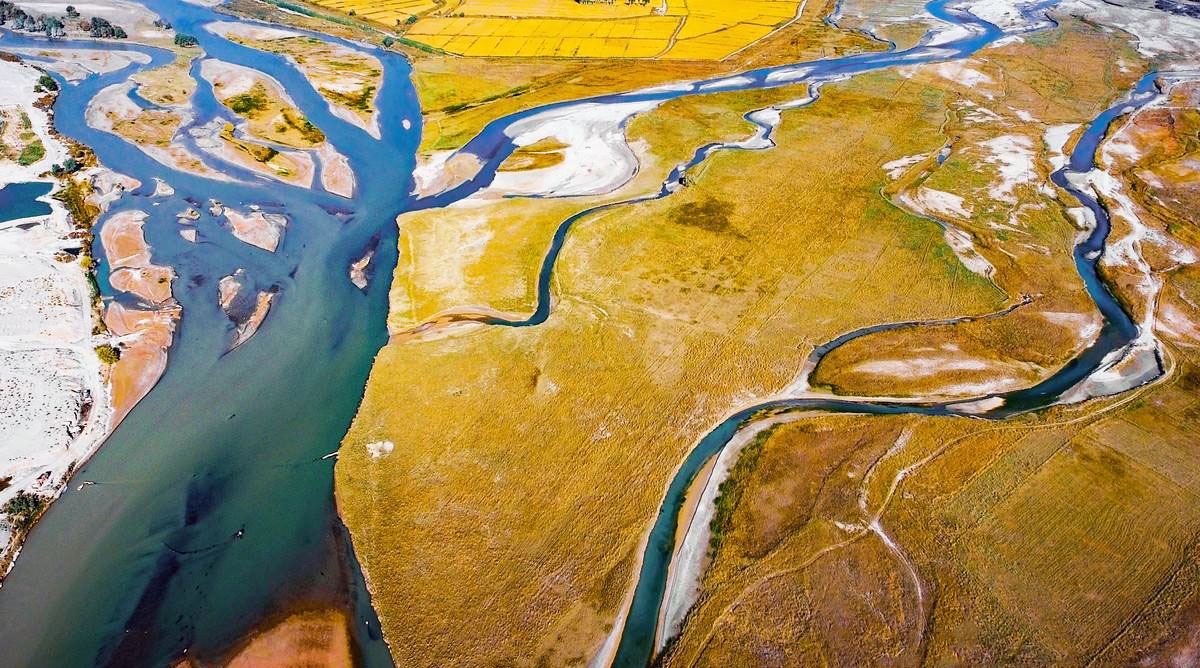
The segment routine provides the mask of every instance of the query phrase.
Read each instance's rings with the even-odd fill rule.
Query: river
[[[331,458],[354,415],[375,353],[385,343],[388,282],[396,259],[394,216],[406,209],[444,206],[484,187],[514,147],[503,131],[516,120],[577,101],[531,109],[494,121],[464,147],[486,165],[477,177],[446,193],[416,201],[409,197],[420,113],[405,60],[398,54],[372,50],[384,63],[379,141],[336,117],[303,77],[281,58],[236,45],[203,29],[203,23],[230,18],[200,5],[153,0],[145,3],[181,31],[196,35],[208,56],[253,67],[280,80],[302,110],[350,160],[360,184],[353,200],[264,181],[230,164],[220,168],[243,181],[225,184],[169,170],[114,136],[86,127],[83,109],[99,89],[166,61],[168,53],[145,47],[82,42],[65,46],[135,49],[151,55],[153,61],[64,86],[55,109],[59,131],[93,147],[103,164],[144,184],[115,204],[113,212],[136,208],[151,214],[144,227],[156,263],[174,266],[180,277],[173,286],[184,312],[166,374],[74,479],[97,483],[67,491],[36,528],[0,594],[0,640],[7,664],[25,666],[160,666],[188,651],[203,658],[219,655],[264,619],[303,605],[340,605],[355,611],[354,640],[364,666],[392,665],[333,503]],[[827,400],[783,400],[739,410],[701,440],[675,475],[653,527],[616,659],[620,666],[643,666],[649,661],[680,503],[695,472],[753,418],[771,410],[951,414],[956,405],[899,405]],[[939,44],[761,69],[714,80],[721,88],[690,88],[600,96],[587,101],[603,103],[655,100],[737,89],[814,85],[853,74],[901,65],[966,57],[1004,35],[999,29],[938,0],[927,5],[932,15],[968,30]],[[1137,329],[1100,282],[1088,250],[1103,246],[1108,222],[1099,205],[1076,193],[1098,216],[1097,230],[1076,249],[1077,265],[1106,322],[1098,341],[1050,380],[1026,390],[999,396],[1005,402],[986,416],[998,419],[1046,405],[1097,367],[1104,355],[1130,341]],[[276,254],[262,252],[231,237],[206,213],[197,223],[202,243],[192,245],[179,237],[175,215],[191,206],[203,210],[209,197],[243,208],[253,202],[292,221]],[[280,290],[270,314],[254,338],[227,355],[232,326],[216,302],[216,282],[241,267],[258,288]],[[537,309],[530,319],[496,325],[535,325],[550,316],[550,281],[556,259],[576,217],[560,226],[540,271]],[[347,267],[377,242],[369,288],[361,292],[348,281]],[[225,114],[202,79],[194,101],[197,126]],[[176,188],[173,197],[151,199],[154,175]],[[45,42],[5,33],[0,48]],[[1098,119],[1081,145],[1104,132]],[[723,146],[698,150],[695,164]],[[1071,170],[1088,167],[1072,157]]]

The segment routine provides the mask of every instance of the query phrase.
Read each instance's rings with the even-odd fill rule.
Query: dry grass
[[[372,124],[375,110],[375,100],[382,83],[382,66],[374,56],[337,44],[306,36],[265,39],[234,35],[231,40],[253,48],[282,55],[293,61],[322,96],[332,103],[335,109],[355,116],[362,125]]]
[[[797,373],[812,341],[824,340],[846,329],[893,317],[936,317],[997,307],[995,286],[969,277],[943,253],[939,228],[887,206],[878,194],[884,177],[874,165],[900,154],[937,147],[946,100],[940,94],[891,75],[872,75],[828,88],[820,104],[786,115],[773,152],[721,154],[698,175],[694,185],[670,199],[611,212],[581,224],[568,238],[555,279],[557,302],[549,322],[530,329],[468,327],[439,338],[398,340],[381,351],[359,415],[344,445],[337,470],[338,501],[372,585],[376,605],[401,663],[437,664],[468,652],[480,662],[561,663],[588,657],[601,640],[630,581],[635,551],[673,468],[687,448],[729,409],[780,390]],[[512,260],[511,250],[487,251],[478,261],[495,270]],[[396,443],[393,454],[372,460],[365,445],[383,439]],[[912,299],[895,299],[897,285],[911,286]],[[819,171],[828,178],[801,181],[792,175]],[[754,175],[756,198],[746,198],[746,175]],[[475,304],[489,299],[469,285]]]
[[[1076,270],[1071,252],[1078,231],[1064,214],[1059,192],[1047,188],[1053,154],[1044,139],[1047,126],[1087,122],[1131,86],[1141,72],[1131,67],[1122,73],[1115,63],[1126,56],[1130,65],[1137,62],[1123,42],[1102,36],[1080,22],[1068,20],[1053,36],[1039,36],[1046,48],[1071,52],[1075,70],[1070,82],[1054,79],[1039,51],[1023,43],[993,50],[960,66],[928,65],[911,72],[915,79],[948,88],[960,97],[945,125],[946,142],[954,145],[950,157],[940,166],[930,158],[913,166],[886,189],[892,200],[903,206],[931,190],[961,197],[966,215],[934,211],[934,215],[968,233],[979,252],[996,267],[996,282],[1016,301],[1022,295],[1032,295],[1034,301],[1004,317],[946,326],[909,328],[874,334],[851,342],[830,354],[813,374],[813,384],[850,395],[877,394],[901,396],[968,395],[1027,386],[1055,371],[1088,343],[1085,334],[1100,324]],[[1006,179],[1001,170],[1005,145],[1024,146],[1012,159],[1029,166]],[[965,71],[982,73],[990,82],[966,88],[944,77]]]
[[[903,417],[811,418],[779,428],[766,443],[754,473],[745,483],[732,534],[707,572],[703,595],[663,665],[1190,665],[1200,644],[1200,512],[1195,501],[1200,485],[1196,432],[1200,432],[1200,340],[1195,335],[1200,278],[1196,269],[1152,262],[1165,284],[1159,312],[1174,315],[1159,332],[1165,344],[1170,375],[1161,382],[1128,395],[996,424],[944,418]],[[1184,119],[1164,136],[1162,112],[1147,112],[1142,159],[1122,172],[1132,186],[1156,165],[1177,161],[1194,130]],[[1141,183],[1138,200],[1167,210],[1150,219],[1172,238],[1196,249],[1196,227],[1182,221],[1190,186],[1164,179],[1157,188]],[[898,547],[890,552],[866,524],[873,516]],[[913,563],[925,595],[918,596],[904,559]],[[1105,90],[1084,80],[1071,90]],[[838,533],[826,526],[840,521]]]
[[[742,119],[742,113],[797,94],[794,90],[763,93],[734,93],[696,100],[669,102],[658,112],[633,118],[626,133],[638,150],[641,163],[636,177],[615,192],[602,196],[553,199],[512,198],[475,202],[471,205],[405,214],[400,217],[400,255],[392,284],[389,326],[394,333],[411,329],[447,311],[501,312],[517,319],[535,309],[537,273],[553,235],[561,222],[574,214],[602,203],[619,201],[657,191],[673,167],[691,157],[696,147],[715,140],[735,140],[752,134],[753,126]],[[562,156],[554,148],[562,145],[552,139],[530,146],[536,156]],[[502,172],[514,165],[528,169],[526,154],[518,153],[505,162]],[[552,158],[542,157],[543,168],[556,164]],[[610,214],[596,214],[597,221]]]
[[[249,86],[221,77],[214,77],[213,88],[215,95],[220,102],[246,120],[246,131],[250,136],[277,144],[299,148],[310,148],[325,142],[325,136],[288,100],[279,84],[264,76],[247,74]]]
[[[196,83],[190,74],[191,63],[196,54],[185,50],[176,49],[176,58],[170,63],[161,67],[139,72],[130,78],[139,85],[138,94],[147,101],[160,106],[174,106],[188,103],[196,88]]]

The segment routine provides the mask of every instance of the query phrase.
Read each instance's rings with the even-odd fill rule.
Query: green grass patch
[[[714,556],[719,550],[723,541],[732,527],[732,518],[743,496],[749,479],[758,465],[765,444],[775,428],[768,428],[757,434],[753,440],[743,448],[736,463],[725,480],[720,484],[715,502],[715,512],[710,525],[710,556]]]
[[[48,505],[49,497],[24,491],[20,491],[12,498],[7,501],[1,510],[7,515],[12,523],[19,529],[28,529],[40,516]]]
[[[345,93],[327,88],[321,88],[319,92],[324,96],[346,107],[365,112],[373,111],[371,103],[376,89],[375,86],[368,85],[356,93]]]
[[[44,146],[40,140],[36,140],[24,148],[18,158],[18,164],[22,166],[28,166],[37,162],[43,158],[45,154]]]
[[[228,98],[223,102],[233,111],[248,118],[253,118],[257,113],[268,108],[269,102],[266,90],[262,83],[256,83],[248,92]]]

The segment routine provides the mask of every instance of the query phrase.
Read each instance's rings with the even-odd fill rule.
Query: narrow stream
[[[360,181],[353,200],[275,183],[206,158],[239,182],[219,182],[169,170],[113,135],[88,128],[83,116],[89,99],[105,87],[168,61],[169,53],[147,47],[86,41],[55,46],[139,50],[153,61],[64,86],[55,110],[58,131],[93,147],[104,165],[142,181],[142,187],[116,204],[113,212],[135,208],[151,214],[144,227],[156,263],[174,266],[180,277],[173,286],[184,312],[165,376],[76,477],[96,484],[66,492],[34,531],[0,595],[0,642],[8,664],[25,666],[160,666],[184,653],[212,658],[265,619],[299,607],[336,604],[355,612],[355,645],[364,666],[392,665],[332,500],[332,458],[355,412],[375,353],[386,341],[387,286],[396,258],[395,215],[402,210],[443,206],[484,188],[514,147],[505,131],[514,121],[577,101],[531,109],[494,121],[463,148],[486,163],[479,176],[447,193],[414,202],[408,195],[420,121],[407,62],[397,54],[373,50],[385,65],[385,82],[379,97],[381,140],[337,118],[303,76],[282,58],[234,44],[204,29],[206,22],[231,19],[208,8],[165,0],[145,3],[181,31],[198,36],[207,56],[253,67],[279,80],[305,114],[349,160]],[[781,400],[741,410],[700,441],[671,483],[651,535],[617,658],[620,667],[648,664],[680,503],[693,476],[741,427],[766,411],[799,409],[844,412],[952,414],[955,405],[897,405],[829,400]],[[588,102],[622,103],[745,89],[808,85],[886,67],[967,57],[1004,34],[999,29],[938,0],[927,5],[934,16],[967,29],[967,33],[945,43],[769,68],[675,89],[601,96]],[[1097,367],[1104,355],[1130,341],[1137,329],[1100,282],[1088,253],[1103,246],[1108,227],[1102,208],[1082,192],[1071,191],[1097,213],[1098,227],[1075,251],[1080,273],[1106,319],[1099,341],[1054,377],[1028,390],[999,395],[1005,404],[986,416],[997,419],[1046,405]],[[253,340],[226,355],[232,326],[217,304],[216,282],[241,267],[257,288],[280,290],[269,316]],[[269,254],[232,238],[206,210],[210,197],[242,209],[251,204],[288,215],[290,223],[278,252]],[[551,315],[550,282],[557,256],[573,223],[587,211],[561,224],[540,271],[537,308],[529,319],[496,325],[536,325]],[[348,281],[347,268],[370,244],[378,244],[370,287],[361,292]],[[194,101],[195,127],[218,117],[231,118],[202,79]],[[181,240],[176,215],[191,206],[201,210],[198,245]],[[45,41],[4,32],[0,46],[45,46]],[[153,176],[161,176],[177,190],[171,198],[152,198]],[[1103,135],[1101,117],[1075,151]],[[655,197],[669,195],[681,172],[676,169]],[[700,149],[690,165],[725,147],[713,145]],[[1071,170],[1090,167],[1090,159],[1072,157]]]
[[[708,460],[720,452],[740,430],[767,416],[792,411],[886,415],[890,414],[961,415],[996,420],[1054,405],[1061,396],[1097,369],[1108,354],[1129,344],[1137,334],[1137,327],[1100,278],[1096,267],[1111,227],[1107,212],[1091,193],[1076,188],[1067,180],[1068,173],[1083,174],[1095,167],[1095,152],[1114,119],[1154,100],[1158,73],[1152,72],[1139,81],[1130,97],[1102,113],[1088,127],[1071,154],[1068,166],[1052,174],[1052,179],[1094,213],[1097,226],[1073,251],[1078,272],[1104,320],[1101,333],[1094,343],[1052,376],[1032,387],[963,401],[918,404],[820,399],[786,399],[763,403],[737,412],[700,440],[673,477],[648,538],[634,595],[613,666],[621,668],[644,668],[653,659],[655,638],[681,510],[689,487]],[[962,406],[982,399],[998,399],[1004,402],[991,410],[964,412]],[[835,340],[837,345],[891,326],[881,324]],[[832,343],[817,347],[826,353],[837,346]]]

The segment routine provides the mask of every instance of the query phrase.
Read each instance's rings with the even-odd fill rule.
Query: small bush
[[[5,503],[1,510],[6,514],[15,526],[21,529],[28,529],[40,515],[49,501],[48,497],[20,490],[15,496]]]
[[[27,145],[18,158],[18,164],[22,166],[28,166],[37,162],[43,158],[45,154],[45,150],[43,145],[40,140],[28,145]]]
[[[261,84],[255,84],[249,92],[234,96],[229,98],[225,101],[231,110],[241,115],[252,116],[257,112],[267,108],[268,101],[265,87]]]
[[[101,344],[95,348],[97,355],[102,362],[109,365],[114,364],[120,359],[120,350],[117,348],[109,344]]]

